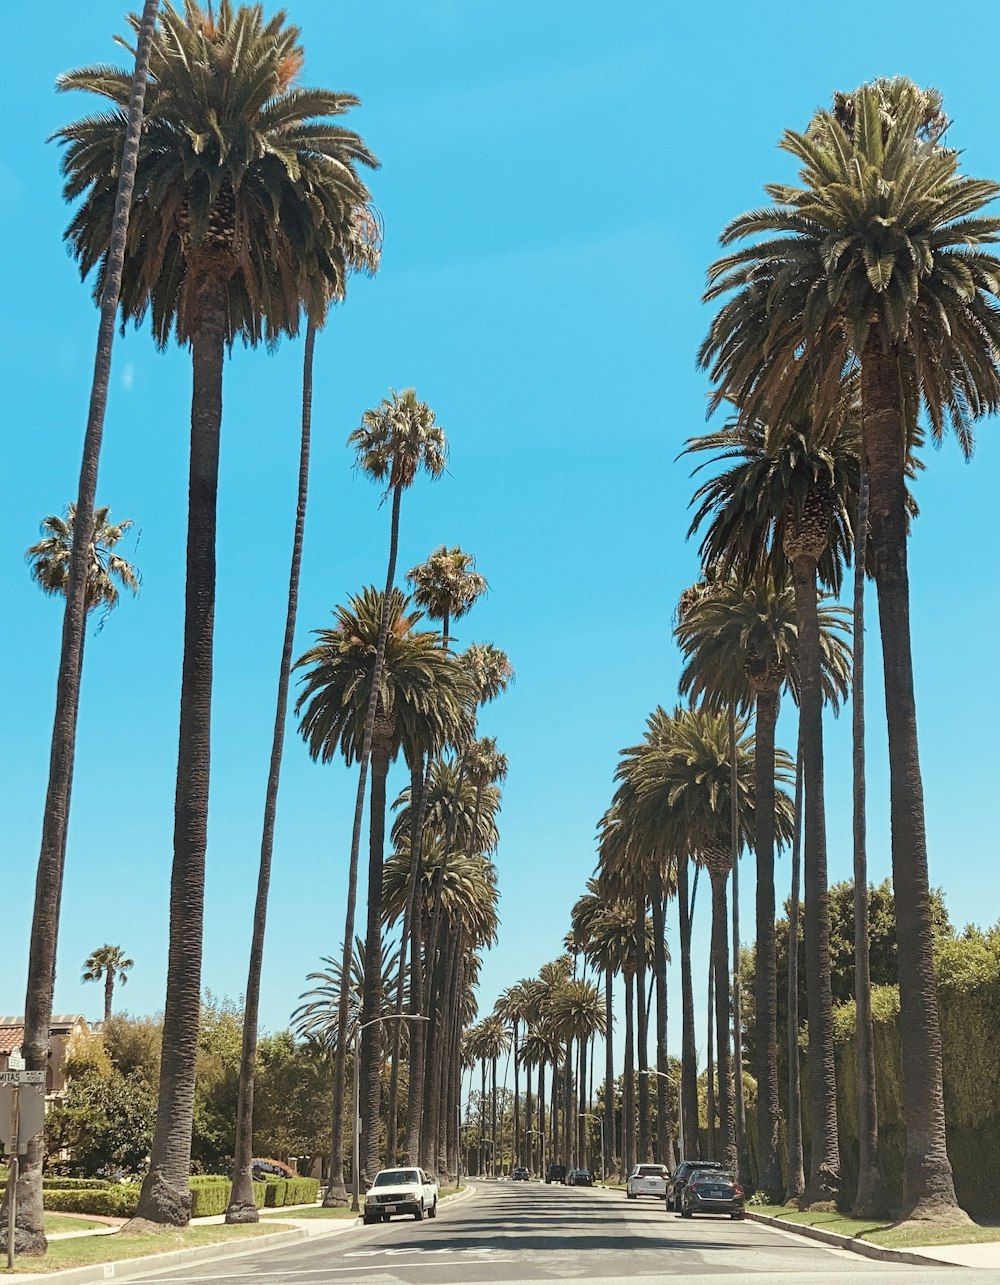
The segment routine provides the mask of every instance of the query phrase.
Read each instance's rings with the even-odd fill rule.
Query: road
[[[622,1192],[520,1183],[482,1181],[474,1195],[442,1204],[435,1220],[394,1219],[391,1223],[310,1239],[291,1246],[149,1275],[143,1279],[176,1285],[444,1285],[480,1285],[515,1282],[519,1285],[571,1280],[593,1285],[616,1285],[641,1279],[645,1285],[743,1285],[939,1285],[954,1274],[956,1285],[995,1285],[997,1274],[966,1269],[885,1264],[748,1222],[706,1217],[687,1221],[667,1212],[658,1200],[627,1201]]]

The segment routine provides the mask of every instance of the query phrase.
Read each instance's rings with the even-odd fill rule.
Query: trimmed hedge
[[[267,1180],[264,1184],[265,1190],[265,1207],[272,1208],[314,1203],[318,1199],[319,1179],[315,1178],[299,1177],[300,1178]]]
[[[51,1211],[128,1218],[135,1214],[141,1186],[137,1183],[132,1185],[118,1184],[106,1186],[101,1190],[88,1190],[57,1188],[43,1190],[43,1208]]]

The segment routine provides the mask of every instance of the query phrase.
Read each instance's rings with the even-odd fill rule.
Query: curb
[[[962,1265],[953,1261],[936,1259],[924,1253],[886,1248],[860,1239],[801,1224],[792,1223],[785,1219],[755,1213],[750,1209],[746,1209],[746,1218],[769,1227],[805,1237],[876,1260],[910,1265],[935,1266],[952,1269]]]

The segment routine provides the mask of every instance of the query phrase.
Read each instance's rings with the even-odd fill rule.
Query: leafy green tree
[[[49,1155],[67,1151],[72,1158],[71,1165],[77,1176],[117,1178],[139,1175],[145,1168],[152,1140],[156,1106],[154,1089],[143,1078],[127,1076],[116,1070],[105,1073],[92,1069],[69,1079],[65,1099],[46,1114],[45,1141]]]
[[[872,563],[879,605],[890,765],[893,869],[901,958],[901,1028],[907,1151],[902,1217],[962,1223],[947,1153],[922,785],[919,763],[910,635],[905,471],[911,428],[922,406],[937,440],[950,428],[968,453],[974,419],[1000,408],[1000,259],[986,248],[1000,240],[1000,217],[983,213],[1000,185],[958,175],[959,153],[941,142],[947,123],[939,94],[901,78],[877,81],[836,97],[832,111],[817,112],[805,133],[786,131],[780,146],[801,163],[801,186],[768,185],[774,205],[736,218],[723,232],[724,244],[745,243],[710,268],[707,299],[725,298],[700,353],[722,396],[773,421],[813,397],[828,408],[842,398],[844,371],[860,367],[863,448],[870,491]]]
[[[134,961],[126,957],[121,947],[106,944],[93,952],[85,962],[82,977],[83,982],[104,982],[104,1023],[111,1021],[113,996],[116,981],[123,985],[127,982],[129,972],[134,965]]]
[[[198,1021],[210,754],[210,727],[214,622],[216,510],[224,354],[235,338],[254,344],[297,332],[303,305],[313,315],[344,281],[344,248],[355,210],[369,199],[355,168],[376,163],[357,135],[329,123],[358,102],[353,96],[294,87],[305,57],[295,29],[281,12],[266,23],[260,5],[236,7],[222,0],[216,11],[189,0],[181,13],[165,0],[151,52],[151,75],[122,280],[121,307],[124,319],[139,322],[150,313],[155,341],[165,347],[172,333],[191,349],[193,374],[187,576],[165,1033],[156,1137],[138,1208],[138,1218],[174,1225],[186,1224],[190,1210],[188,1179]],[[111,67],[94,67],[64,75],[59,87],[92,91],[110,100],[113,109],[60,129],[67,198],[83,198],[66,234],[85,275],[97,267],[100,290],[111,231],[111,205],[131,78]]]

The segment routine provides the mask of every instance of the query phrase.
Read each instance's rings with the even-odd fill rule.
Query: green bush
[[[139,1184],[114,1184],[99,1190],[62,1189],[43,1189],[43,1207],[51,1211],[128,1218],[135,1214],[140,1190]]]

